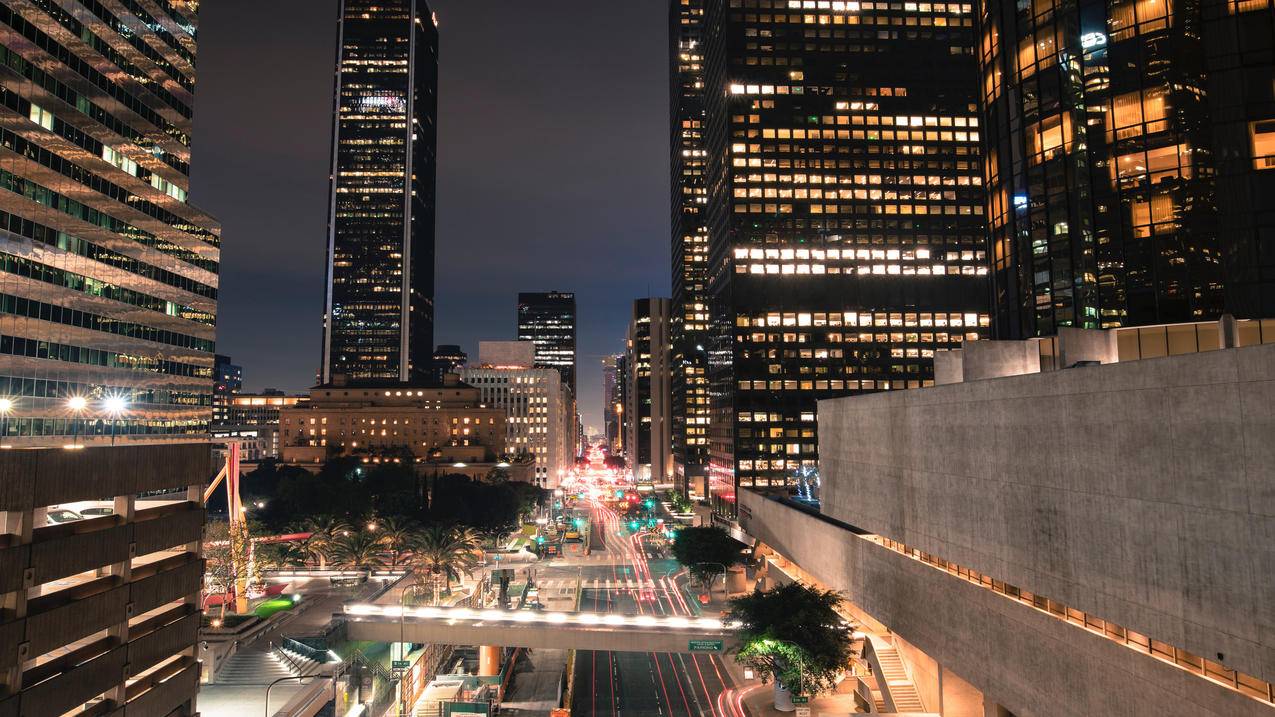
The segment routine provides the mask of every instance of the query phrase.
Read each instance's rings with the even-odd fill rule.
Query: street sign
[[[800,695],[794,695],[790,698],[793,704],[805,704],[809,703],[809,697]]]
[[[392,660],[392,669],[406,669],[410,667],[410,661],[406,660]]]
[[[797,707],[795,713],[795,717],[811,717],[811,708],[807,707]]]
[[[724,645],[722,640],[688,640],[688,652],[722,652]]]

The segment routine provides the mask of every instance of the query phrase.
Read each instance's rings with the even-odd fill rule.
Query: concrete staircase
[[[271,649],[249,649],[238,653],[229,658],[218,671],[214,679],[214,684],[233,685],[266,685],[280,678],[313,674],[320,663],[279,647]]]
[[[875,642],[873,647],[882,671],[878,681],[883,683],[893,702],[896,712],[924,712],[924,708],[918,693],[896,648],[883,642]]]

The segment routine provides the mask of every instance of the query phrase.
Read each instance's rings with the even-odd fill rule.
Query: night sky
[[[620,351],[633,298],[669,294],[669,216],[665,2],[661,0],[431,0],[440,24],[440,94],[435,343],[458,343],[475,358],[479,339],[514,339],[517,291],[575,290],[579,309],[579,405],[586,424],[601,428],[601,356]],[[202,4],[191,201],[224,223],[217,349],[243,366],[246,389],[302,390],[312,384],[319,363],[336,19],[335,0],[221,0]]]

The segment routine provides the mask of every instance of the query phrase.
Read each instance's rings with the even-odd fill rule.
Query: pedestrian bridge
[[[364,603],[349,603],[339,617],[346,619],[349,639],[385,642],[403,641],[460,645],[486,645],[554,649],[577,649],[640,652],[688,653],[693,652],[720,653],[731,646],[734,625],[718,618],[524,610],[477,609],[461,607],[403,607]]]

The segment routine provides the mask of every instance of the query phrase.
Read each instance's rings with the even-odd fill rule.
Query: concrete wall
[[[823,583],[843,593],[856,609],[866,613],[981,692],[987,705],[1001,704],[1018,716],[1051,715],[1061,717],[1163,717],[1174,715],[1197,717],[1245,717],[1271,714],[1271,707],[1089,631],[878,544],[831,523],[747,490],[740,492],[740,524],[748,533],[792,559]]]
[[[1036,373],[1040,371],[1040,361],[1039,348],[1035,342],[1025,341],[971,341],[963,343],[962,354],[962,381],[974,381],[988,378]]]
[[[824,401],[818,407],[824,513],[1263,679],[1275,680],[1275,426],[1275,344]]]

